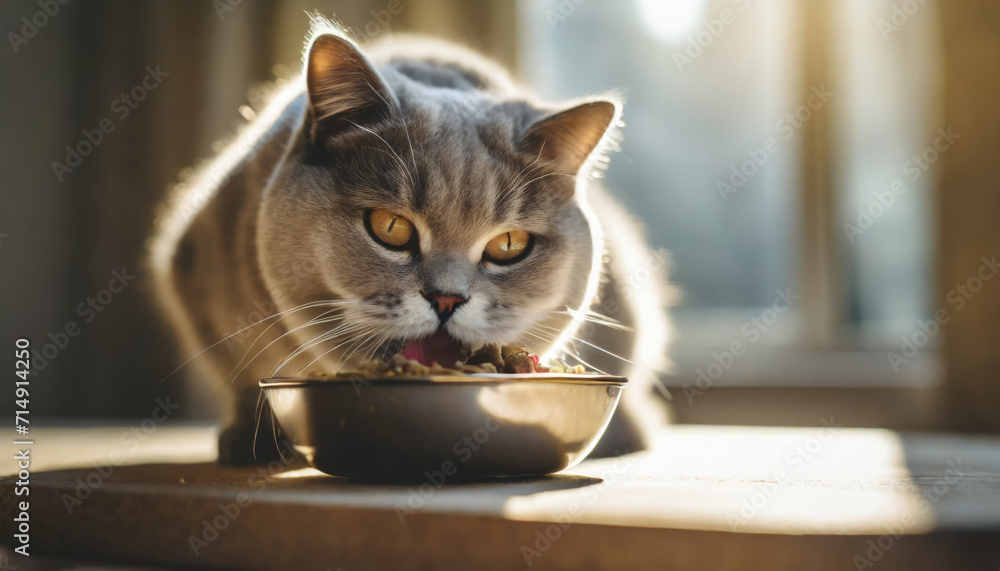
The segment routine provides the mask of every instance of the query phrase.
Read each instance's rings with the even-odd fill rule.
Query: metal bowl
[[[537,475],[553,473],[577,464],[592,450],[609,423],[628,379],[605,375],[559,374],[487,375],[332,379],[269,378],[260,382],[273,415],[286,438],[310,465],[328,474],[358,479],[453,478]]]

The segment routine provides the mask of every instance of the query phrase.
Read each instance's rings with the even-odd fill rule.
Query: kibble
[[[307,378],[332,379],[353,379],[360,376],[366,378],[391,377],[461,376],[468,375],[505,373],[510,374],[551,373],[568,374],[586,374],[586,370],[581,364],[571,367],[564,364],[558,364],[547,367],[540,364],[538,355],[527,348],[519,345],[487,344],[477,350],[464,355],[462,360],[456,361],[451,367],[445,367],[435,363],[430,367],[396,353],[386,361],[368,361],[361,364],[356,370],[339,372],[334,374],[316,371],[308,373]]]

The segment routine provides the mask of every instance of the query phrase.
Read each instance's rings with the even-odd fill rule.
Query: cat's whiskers
[[[272,435],[275,447],[282,462],[290,463],[292,459],[286,459],[284,450],[279,441],[278,434],[278,424],[277,419],[263,391],[259,391],[258,400],[255,412],[255,423],[251,450],[256,461],[256,448],[257,436],[259,433],[260,421],[266,409],[272,430]]]
[[[341,346],[352,341],[352,339],[356,339],[356,337],[352,337],[316,357],[304,366],[298,371],[297,375],[300,376],[311,366],[318,361]],[[334,337],[324,336],[326,338],[321,341],[322,342],[333,339]],[[340,362],[340,360],[334,368],[339,370]],[[366,331],[370,330],[370,325],[369,328],[362,331]],[[359,335],[365,335],[365,333],[359,333]]]
[[[587,368],[602,374],[606,374],[606,372],[583,359],[578,353],[573,351],[566,347],[562,347],[561,352],[576,360],[580,364]],[[531,330],[525,331],[525,333],[545,343],[551,342],[555,336],[547,337],[543,337],[540,333],[542,332],[535,332]]]
[[[539,164],[541,157],[541,149],[538,156],[515,176],[513,180],[521,179],[525,172],[530,170],[533,175],[541,171],[545,167],[554,162],[554,160],[549,160]],[[535,178],[508,186],[498,197],[498,201],[506,200],[522,190],[538,178]]]
[[[572,358],[580,364],[587,368],[602,374],[606,374],[606,373],[594,365],[584,360],[580,355],[580,354],[567,347],[562,347],[560,353],[564,356]],[[535,338],[544,343],[549,343],[553,341],[554,336],[546,336],[537,331],[525,331],[525,334]],[[565,364],[561,356],[559,360]]]
[[[380,92],[380,90],[374,88],[369,81],[366,82],[371,91],[377,95],[382,101],[386,108],[394,109],[404,130],[407,140],[408,145],[410,150],[413,167],[415,172],[418,169],[414,151],[408,130],[408,126],[405,119],[402,115],[402,112],[397,105],[391,105]],[[411,185],[416,186],[416,183],[411,172],[407,170]]]
[[[271,315],[260,319],[225,337],[208,346],[189,358],[183,363],[162,379],[156,384],[161,384],[189,363],[201,355],[233,337],[241,334],[245,331],[254,327],[261,323],[268,321],[275,318],[282,318],[287,315],[307,308],[340,303],[340,300],[322,300],[318,301],[308,302],[292,308]]]
[[[577,318],[583,321],[605,326],[617,330],[631,332],[635,330],[610,317],[588,310],[578,312],[571,310],[556,311],[550,310],[542,310],[543,312],[555,315],[565,315],[570,317]]]
[[[345,333],[345,330],[335,330],[322,333],[302,344],[293,346],[270,372],[270,376],[274,377],[287,365],[296,358],[310,350],[310,349]]]
[[[334,319],[326,320],[327,315],[337,310],[333,309],[325,312],[306,323],[305,326],[323,323],[333,322],[344,317],[339,315]],[[267,327],[249,346],[241,359],[234,368],[239,367],[250,353],[257,341],[272,327],[282,320],[278,320]],[[259,352],[254,357],[254,359],[276,342],[292,332],[301,329],[302,325],[291,330],[283,334],[273,341],[269,343]]]
[[[354,353],[366,345],[371,344],[370,348],[366,353],[363,360],[366,361],[372,358],[381,345],[391,337],[392,332],[379,325],[372,325],[368,332],[364,333],[365,337],[359,345],[344,356],[341,361],[338,361],[338,367],[342,364],[348,364],[350,358]]]
[[[325,352],[321,357],[331,352],[344,345],[348,345],[334,365],[334,370],[340,370],[341,366],[349,359],[367,336],[373,329],[373,325],[365,325],[357,330],[352,336],[333,348]]]
[[[403,127],[404,131],[411,154],[411,158],[414,170],[417,171],[418,169],[416,161],[415,154],[409,132],[407,123],[400,113],[400,121]],[[412,175],[410,175],[411,183],[415,185]]]
[[[568,337],[571,340],[582,343],[627,363],[633,364],[632,361],[605,349],[593,343],[572,335]],[[562,331],[556,328],[540,324],[536,324],[536,327],[540,327],[557,333],[562,333]]]
[[[516,181],[520,179],[525,172],[535,166],[541,158],[541,149],[538,155],[529,163],[520,170],[512,179],[512,180]],[[506,197],[508,193],[519,186],[521,186],[517,184],[508,186],[501,194],[500,197],[502,199]]]
[[[321,333],[308,342],[300,346],[289,354],[287,358],[282,361],[275,370],[284,367],[298,356],[324,343],[340,339],[344,339],[332,349],[336,349],[353,342],[357,335],[362,335],[371,329],[370,325],[356,321],[351,323],[343,325],[331,330]],[[326,351],[324,355],[330,352]]]
[[[348,339],[318,356],[300,370],[298,374],[300,375],[309,367],[314,363],[343,345],[350,343],[347,349],[334,365],[333,369],[338,370],[344,365],[348,363],[355,352],[377,337],[381,338],[387,338],[388,334],[384,332],[380,332],[378,326],[370,324],[362,327]],[[377,342],[373,347],[371,351],[377,350],[378,346]]]
[[[389,152],[383,149],[375,148],[377,147],[366,146],[364,148],[379,152],[387,155],[394,158],[398,158]],[[410,180],[412,185],[412,176],[407,171],[407,176]]]
[[[383,142],[409,177],[412,185],[416,184],[413,175],[405,163],[391,145],[386,140],[373,130],[366,127],[361,126],[354,122],[349,120],[345,120],[361,130],[370,133]]]
[[[519,192],[524,189],[531,184],[537,181],[550,176],[565,176],[575,180],[575,175],[570,174],[562,172],[549,172],[536,177],[527,181],[523,183],[517,187],[516,191]]]
[[[300,355],[319,344],[356,331],[364,326],[356,323],[349,323],[337,327],[331,330],[321,333],[308,342],[300,345],[292,351],[272,370],[271,375],[274,376],[286,365]]]
[[[373,324],[367,323],[363,320],[363,316],[354,315],[350,317],[351,321],[344,326],[328,331],[322,332],[311,340],[299,346],[294,352],[290,352],[278,367],[282,367],[304,351],[310,349],[320,343],[331,340],[337,337],[361,331],[366,331],[375,328]],[[349,338],[347,342],[352,341]]]
[[[364,356],[364,361],[369,361],[375,358],[375,354],[388,339],[391,335],[387,332],[383,331],[376,336],[372,341],[372,345],[368,352]]]
[[[231,376],[233,377],[228,386],[232,385],[243,371],[255,360],[269,348],[283,338],[302,329],[313,326],[336,322],[344,318],[341,316],[337,316],[330,318],[321,319],[321,315],[287,331],[274,340],[269,343],[259,351],[248,361],[240,368],[240,364],[244,363],[242,359],[222,380],[219,384],[223,383]],[[240,370],[236,371],[237,367]]]
[[[358,335],[354,343],[352,343],[338,360],[335,367],[339,370],[343,366],[350,362],[351,357],[362,347],[363,347],[367,340],[371,338],[373,331],[369,330]]]
[[[261,418],[265,407],[269,408],[264,392],[265,391],[260,391],[258,395],[258,400],[255,409],[255,422],[252,446],[252,450],[255,460],[256,458],[256,446],[257,436],[259,432]]]

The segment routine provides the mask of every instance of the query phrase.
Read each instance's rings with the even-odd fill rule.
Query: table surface
[[[435,481],[374,485],[325,476],[301,464],[223,468],[214,463],[214,428],[207,426],[160,426],[148,435],[123,427],[33,429],[31,489],[32,553],[138,562],[258,569],[575,569],[579,568],[778,569],[830,569],[867,568],[864,561],[890,569],[1000,569],[1000,438],[844,428],[831,419],[823,428],[672,426],[659,433],[651,450],[613,458],[590,460],[554,476],[498,481]],[[13,509],[13,478],[0,479],[0,505]],[[5,459],[0,472],[15,472],[13,461]],[[7,520],[2,541],[8,543],[13,533]]]

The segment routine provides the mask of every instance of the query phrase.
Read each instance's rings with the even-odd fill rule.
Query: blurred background
[[[3,1],[0,20],[8,44],[0,48],[0,171],[3,182],[0,233],[3,343],[27,336],[33,345],[32,411],[38,418],[146,417],[158,396],[173,395],[187,418],[209,418],[213,409],[204,393],[191,390],[184,356],[153,306],[143,257],[158,201],[185,170],[208,158],[259,107],[271,81],[286,81],[297,73],[310,10],[337,19],[364,42],[395,31],[429,34],[463,43],[497,60],[549,100],[620,90],[626,99],[623,149],[613,157],[604,184],[642,220],[651,245],[671,251],[671,278],[681,290],[670,385],[678,421],[691,422],[812,425],[829,416],[851,425],[1000,431],[1000,279],[991,281],[1000,241],[1000,4],[991,0],[515,0],[116,1]]]

